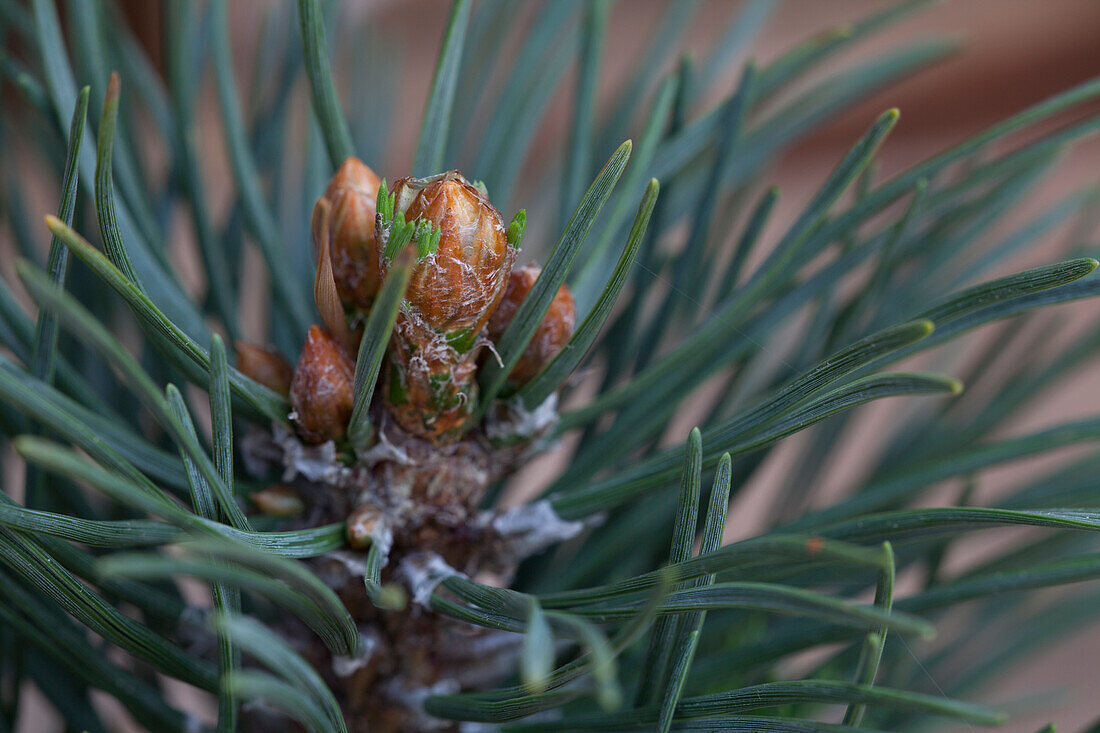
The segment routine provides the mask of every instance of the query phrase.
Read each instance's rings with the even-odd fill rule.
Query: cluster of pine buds
[[[492,343],[502,335],[541,271],[535,264],[513,269],[524,226],[523,211],[506,227],[499,211],[489,202],[484,186],[451,171],[426,178],[402,178],[391,189],[362,161],[351,157],[339,168],[313,210],[312,231],[318,264],[314,295],[323,325],[312,325],[295,369],[275,353],[247,344],[238,344],[239,368],[256,380],[290,397],[294,424],[302,441],[313,444],[344,440],[354,405],[354,360],[368,313],[393,263],[402,257],[416,258],[386,353],[386,370],[380,381],[383,407],[405,432],[439,445],[457,441],[471,428],[477,411],[479,366],[497,355]],[[508,389],[515,389],[535,377],[569,340],[575,325],[575,306],[568,288],[563,285],[523,354],[508,376]]]

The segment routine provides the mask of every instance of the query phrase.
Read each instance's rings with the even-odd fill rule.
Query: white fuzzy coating
[[[354,576],[365,577],[368,569],[364,557],[361,553],[355,553],[344,550],[335,550],[324,554],[323,557],[335,560],[341,563],[350,574]]]
[[[459,724],[459,733],[494,733],[499,730],[499,726],[493,724],[478,722],[465,721]]]
[[[576,537],[587,525],[582,521],[565,520],[557,513],[549,500],[545,499],[533,503],[521,506],[491,517],[491,527],[505,543],[506,549],[515,559],[521,559],[537,553],[555,543]]]
[[[485,433],[492,440],[503,440],[517,437],[532,438],[542,434],[557,423],[559,417],[558,408],[558,395],[554,391],[545,400],[532,410],[528,410],[518,400],[507,403],[507,420],[490,420],[486,422]]]
[[[423,731],[448,729],[452,725],[452,721],[436,718],[427,714],[423,709],[423,703],[429,696],[457,694],[461,689],[460,683],[452,679],[444,679],[427,686],[408,687],[401,679],[394,679],[385,685],[384,692],[387,697],[414,713],[413,719],[409,722],[409,729]]]
[[[473,352],[483,348],[487,349],[492,355],[495,361],[500,368],[504,369],[504,363],[502,358],[491,339],[487,338],[484,336],[480,336],[474,347]]]
[[[377,634],[360,632],[358,649],[355,655],[349,656],[334,656],[332,662],[333,672],[340,677],[349,677],[369,663],[378,645]]]
[[[285,713],[281,710],[262,698],[255,698],[241,702],[241,711],[255,711],[267,715],[285,718]]]
[[[377,546],[380,553],[383,565],[387,562],[393,544],[394,538],[393,531],[386,520],[386,516],[384,514],[377,522],[373,530],[370,534],[372,543]]]
[[[466,640],[456,638],[453,647],[447,650],[448,658],[455,659],[456,679],[465,687],[483,687],[501,679],[514,670],[520,655],[524,638],[522,634],[504,631],[481,629],[479,634]]]
[[[425,608],[429,608],[431,595],[440,583],[450,577],[457,576],[467,577],[453,568],[438,554],[428,551],[421,551],[409,555],[402,559],[396,572],[405,579],[412,601]]]
[[[389,439],[384,430],[378,430],[377,435],[377,442],[369,449],[356,455],[361,462],[369,467],[378,463],[387,461],[403,465],[414,465],[415,461],[410,458],[405,450],[394,445]]]
[[[284,466],[283,481],[290,481],[299,475],[308,480],[335,484],[348,469],[337,460],[335,441],[328,441],[320,445],[312,446],[305,445],[284,425],[275,422],[272,430],[274,442],[282,449],[282,461]]]

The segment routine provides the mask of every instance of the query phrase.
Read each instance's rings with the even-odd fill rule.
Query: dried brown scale
[[[289,397],[293,411],[293,419],[300,435],[307,442],[316,444],[342,436],[345,432],[352,410],[354,397],[353,392],[354,364],[341,345],[327,332],[315,325],[311,327],[292,380]]]
[[[236,368],[246,376],[284,396],[288,395],[293,377],[293,368],[289,361],[276,351],[264,348],[242,341],[236,341],[235,346],[237,357]]]
[[[362,335],[360,331],[349,326],[349,313],[340,296],[333,274],[331,253],[332,245],[329,224],[332,214],[329,202],[323,198],[318,200],[314,210],[315,240],[318,252],[318,258],[314,286],[314,295],[316,306],[327,331],[343,346],[348,353],[356,353]]]

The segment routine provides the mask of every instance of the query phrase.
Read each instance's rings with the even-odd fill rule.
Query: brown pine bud
[[[359,159],[353,157],[346,160],[330,181],[324,195],[318,202],[327,201],[332,210],[327,228],[331,239],[330,252],[333,277],[340,299],[347,306],[365,310],[369,308],[380,286],[379,259],[375,238],[376,199],[380,183],[379,177]],[[320,231],[319,210],[315,205],[313,222],[314,228],[313,235],[319,258],[323,237]]]
[[[439,227],[441,235],[437,249],[421,258],[414,268],[406,294],[407,309],[429,329],[440,334],[460,352],[465,352],[473,345],[501,296],[515,257],[515,250],[508,244],[506,228],[500,214],[489,202],[481,190],[467,182],[456,170],[426,179],[401,179],[395,185],[395,212],[403,212],[406,222],[423,219]]]
[[[237,369],[246,376],[284,396],[288,395],[293,375],[293,368],[287,359],[276,351],[267,349],[242,341],[238,341],[234,343],[237,356]]]
[[[301,514],[304,510],[303,502],[296,492],[290,487],[285,485],[275,485],[249,495],[249,499],[253,502],[261,513],[271,516],[287,517]]]
[[[477,390],[475,353],[460,355],[435,334],[408,320],[399,320],[389,349],[390,372],[386,382],[385,401],[397,423],[408,432],[440,445],[459,439],[475,413]]]
[[[574,300],[567,285],[563,284],[555,296],[547,312],[520,358],[509,374],[508,381],[512,386],[521,386],[535,377],[564,347],[574,332],[576,316]],[[488,337],[495,342],[501,337],[539,276],[541,269],[538,265],[530,264],[511,272],[503,297],[492,315],[488,325]]]
[[[313,325],[310,329],[291,383],[289,396],[293,410],[292,417],[302,438],[307,442],[317,444],[342,436],[345,432],[353,408],[354,396],[353,392],[354,364],[341,345],[319,326]]]

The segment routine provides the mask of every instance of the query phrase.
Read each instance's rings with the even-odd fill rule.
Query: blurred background
[[[881,151],[879,181],[962,140],[1010,114],[1100,73],[1100,3],[1095,0],[946,0],[857,45],[834,62],[844,66],[882,53],[902,40],[930,36],[957,42],[956,51],[940,62],[845,109],[796,142],[758,183],[779,186],[782,194],[756,256],[761,258],[846,150],[881,110],[897,106],[901,120]],[[362,100],[378,109],[378,128],[354,131],[365,161],[391,180],[406,174],[414,152],[421,114],[449,5],[441,0],[343,0],[335,54],[337,75],[348,99],[365,76],[385,77],[386,98]],[[1020,715],[1002,730],[1029,733],[1051,720],[1067,731],[1077,730],[1096,718],[1095,681],[1100,674],[1100,622],[1089,634],[1050,648],[981,699],[998,705],[1025,701],[1037,711]],[[707,108],[732,89],[748,56],[764,64],[811,36],[840,27],[894,4],[875,0],[788,0],[781,2],[748,52],[721,69],[712,96],[699,102]],[[666,0],[620,0],[613,6],[604,53],[602,83],[608,99],[647,51],[646,44],[669,4]],[[277,39],[260,19],[274,17],[273,26],[293,31],[296,5],[286,0],[231,0],[236,71],[243,92],[264,81],[262,44]],[[997,226],[994,237],[1072,191],[1096,184],[1100,170],[1100,140],[1078,144],[1039,192]],[[557,184],[521,175],[514,191],[490,191],[501,210],[528,209],[528,239],[544,250],[559,233]],[[1037,409],[1004,428],[1009,434],[1099,412],[1100,374],[1094,370],[1070,378]],[[232,198],[232,178],[224,148],[212,82],[204,76],[200,114],[205,173],[212,207],[224,214]],[[731,511],[730,539],[747,535],[759,527],[785,473],[784,457],[797,439],[775,452]],[[567,146],[571,85],[566,77],[525,163],[531,171],[553,167]],[[33,222],[56,207],[58,181],[41,177],[21,154],[4,147],[5,185],[19,185]],[[875,423],[902,415],[893,404],[864,409],[856,435],[840,449],[853,460],[829,467],[829,481],[818,491],[821,502],[845,488],[859,469],[860,441],[873,441]],[[683,39],[683,52],[703,56],[742,4],[734,0],[705,0]],[[160,2],[120,0],[119,5],[155,60],[161,59],[165,19]],[[187,215],[174,217],[172,255],[194,293],[203,289]],[[1039,329],[1057,323],[1060,339],[1099,325],[1097,304],[1087,301],[1043,317]],[[1044,240],[1049,246],[1031,248],[998,269],[996,275],[1051,261],[1071,232],[1059,228]],[[960,568],[976,561],[990,542],[1012,542],[1018,535],[1003,531],[973,543],[961,543],[948,562]],[[978,497],[996,495],[1001,481],[1016,480],[1036,467],[1027,461],[983,474]],[[267,316],[258,297],[246,316],[245,329],[252,341],[264,342]],[[301,112],[286,140],[303,139],[307,91],[301,79],[292,91]],[[14,249],[7,227],[0,229],[0,266],[9,278]],[[550,473],[553,456],[524,473],[525,484],[535,488]],[[24,731],[61,730],[59,722],[27,714]],[[156,162],[158,139],[138,140]],[[259,293],[266,287],[262,273],[248,284]],[[937,694],[938,683],[929,677],[922,691]],[[987,329],[973,339],[995,338],[998,331]],[[682,435],[693,425],[691,414],[684,414]],[[604,160],[613,150],[595,149],[594,158]],[[531,9],[520,4],[518,18],[529,18]],[[45,252],[49,240],[43,227],[40,244]],[[301,155],[291,144],[284,154]],[[1095,244],[1097,231],[1084,233]]]

